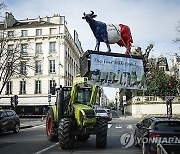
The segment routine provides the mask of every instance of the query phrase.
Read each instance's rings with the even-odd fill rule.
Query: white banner
[[[142,59],[129,58],[125,57],[117,57],[109,56],[105,55],[91,54],[91,61],[89,79],[88,83],[93,85],[95,84],[100,86],[109,87],[120,88],[133,89],[137,89],[146,90],[145,78],[143,64]]]

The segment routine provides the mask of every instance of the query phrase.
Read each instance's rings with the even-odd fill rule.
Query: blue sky
[[[97,15],[97,20],[107,23],[120,24],[120,23],[128,25],[130,27],[134,43],[133,44],[135,47],[140,46],[144,51],[149,44],[153,42],[154,46],[153,50],[150,56],[157,57],[162,54],[170,59],[174,53],[180,53],[179,48],[180,44],[174,43],[173,40],[179,36],[180,38],[180,33],[177,33],[176,28],[180,19],[180,0],[102,0],[104,1],[96,0],[27,0],[29,1],[21,0],[0,0],[7,5],[7,8],[1,12],[1,16],[3,16],[5,11],[12,12],[16,19],[36,18],[40,15],[41,17],[50,16],[54,14],[59,14],[65,16],[66,20],[68,23],[68,28],[74,29],[78,32],[84,51],[91,49],[93,50],[95,46],[95,39],[90,29],[88,24],[83,20],[82,21],[83,12],[89,13],[92,9]],[[121,48],[117,45],[113,44],[115,45],[111,45],[112,52],[124,53],[125,48]],[[114,89],[109,90],[109,88],[106,88],[105,91],[107,95],[110,99],[113,99],[115,94]],[[107,50],[105,44],[102,43],[100,49],[100,50],[105,51]]]

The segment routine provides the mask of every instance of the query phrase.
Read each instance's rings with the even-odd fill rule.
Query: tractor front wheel
[[[60,120],[58,131],[59,142],[61,149],[63,149],[68,150],[73,149],[74,145],[74,138],[75,138],[73,134],[73,130],[72,121],[70,118],[64,118]]]
[[[97,119],[97,125],[96,140],[96,147],[99,148],[106,148],[107,142],[107,135],[108,125],[107,120],[103,119]]]

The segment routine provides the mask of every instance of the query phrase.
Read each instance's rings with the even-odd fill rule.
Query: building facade
[[[180,79],[180,54],[179,56],[176,52],[173,56],[172,63],[172,75],[173,75],[178,79]]]
[[[72,82],[75,75],[80,73],[80,65],[79,60],[83,52],[80,41],[79,41],[77,32],[75,30],[71,31],[67,28],[67,23],[64,16],[57,14],[53,16],[34,19],[16,20],[12,14],[7,12],[5,17],[5,21],[0,23],[1,30],[6,32],[8,36],[7,43],[8,48],[13,47],[13,45],[18,44],[21,51],[23,55],[29,57],[30,62],[33,67],[32,69],[24,67],[21,67],[22,71],[26,71],[27,77],[21,78],[12,77],[10,81],[6,85],[1,95],[0,104],[3,108],[10,106],[10,98],[15,95],[18,95],[18,102],[17,109],[19,113],[34,114],[41,114],[43,108],[55,103],[55,96],[51,95],[52,91],[51,92],[52,87],[61,85],[64,86],[70,86]]]

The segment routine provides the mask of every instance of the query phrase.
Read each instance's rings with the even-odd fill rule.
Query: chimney
[[[13,27],[14,24],[18,22],[17,21],[14,17],[10,11],[10,13],[6,12],[5,15],[4,26],[5,30],[7,28]]]

